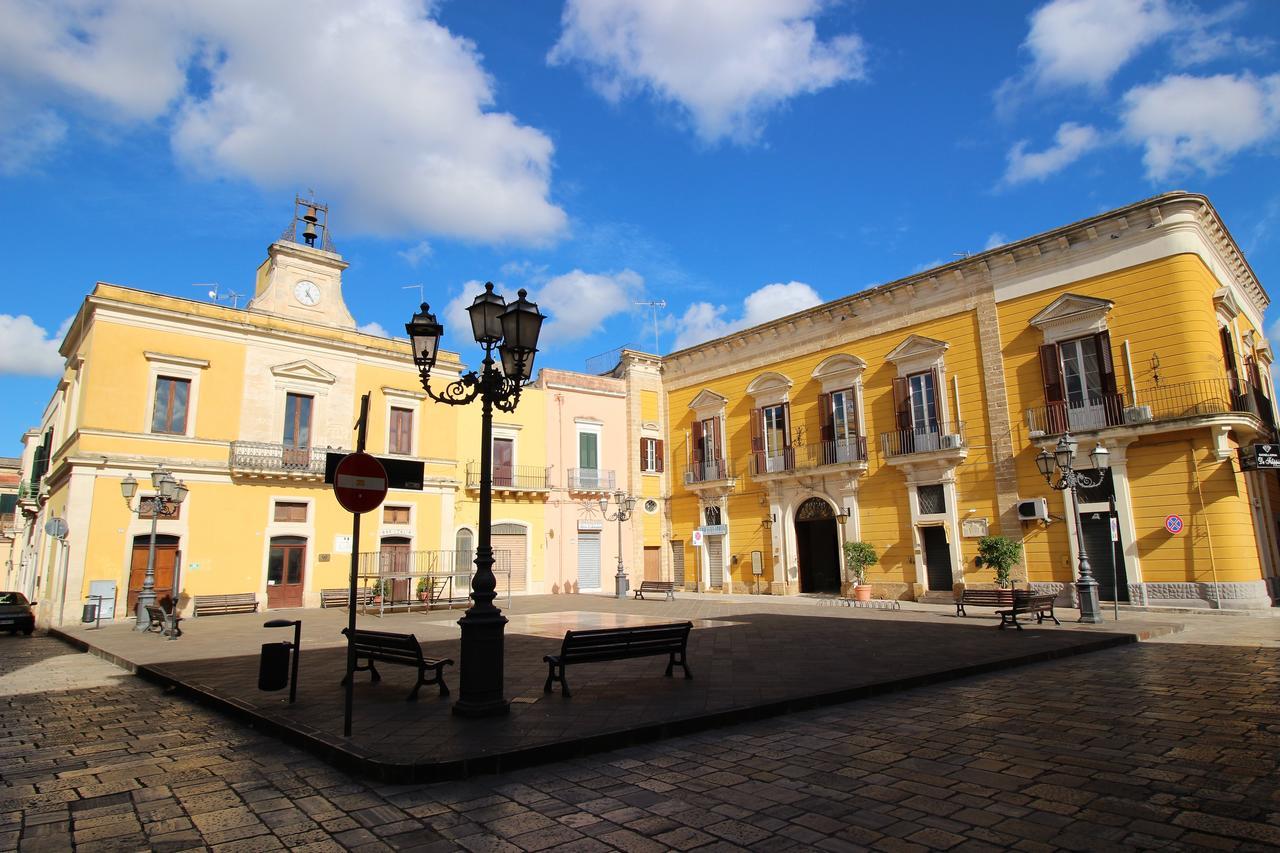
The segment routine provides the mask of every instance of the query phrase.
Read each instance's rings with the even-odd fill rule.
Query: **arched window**
[[[459,573],[470,573],[475,556],[473,542],[473,533],[468,529],[464,528],[457,531],[455,542],[455,563],[454,572]]]

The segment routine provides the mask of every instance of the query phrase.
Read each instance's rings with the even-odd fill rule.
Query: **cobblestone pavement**
[[[0,850],[385,849],[500,851],[546,850],[884,849],[1274,849],[1280,845],[1280,710],[1280,662],[1272,649],[1174,644],[1139,644],[501,775],[427,786],[382,786],[347,777],[311,757],[131,677],[103,661],[39,635],[0,641]]]

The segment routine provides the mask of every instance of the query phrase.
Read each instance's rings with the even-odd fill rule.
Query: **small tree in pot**
[[[874,546],[866,542],[845,542],[843,548],[846,567],[850,574],[855,585],[854,592],[855,599],[861,601],[869,601],[871,596],[871,587],[866,584],[866,571],[868,566],[876,564],[878,559]]]
[[[1012,587],[1010,571],[1021,559],[1023,547],[1021,542],[1002,536],[987,536],[980,538],[978,546],[978,554],[975,560],[976,566],[994,568],[996,584],[1003,589]]]

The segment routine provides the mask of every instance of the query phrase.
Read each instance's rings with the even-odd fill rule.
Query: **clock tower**
[[[335,250],[327,226],[327,206],[314,201],[305,200],[295,197],[295,215],[292,223],[279,240],[269,246],[267,259],[258,269],[254,296],[247,309],[285,316],[309,322],[353,330],[356,325],[342,298],[341,273],[349,266]]]

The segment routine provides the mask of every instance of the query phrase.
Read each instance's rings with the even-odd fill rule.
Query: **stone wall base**
[[[1173,607],[1215,609],[1265,609],[1272,606],[1272,598],[1265,580],[1244,582],[1196,583],[1161,583],[1129,584],[1129,603],[1138,606]],[[1068,607],[1079,607],[1074,584],[1051,582],[1031,582],[1031,588],[1038,593],[1052,593],[1056,595],[1056,604]]]

